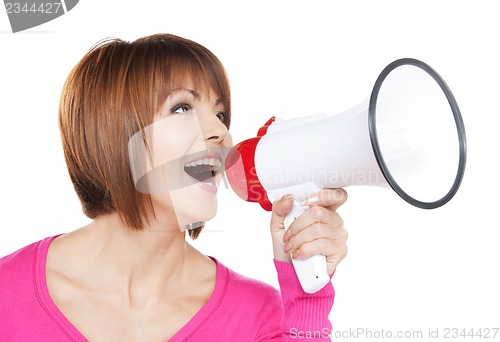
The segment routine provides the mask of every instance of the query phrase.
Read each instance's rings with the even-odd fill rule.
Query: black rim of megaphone
[[[411,58],[403,58],[390,63],[380,74],[374,86],[370,99],[368,116],[370,137],[374,153],[379,166],[384,176],[391,187],[396,193],[406,201],[414,206],[425,209],[432,209],[437,208],[445,204],[455,195],[459,188],[464,174],[466,161],[466,140],[464,124],[458,105],[451,91],[445,82],[434,69],[422,61]],[[446,96],[454,116],[456,126],[459,140],[459,149],[460,153],[458,170],[453,185],[445,196],[438,200],[433,202],[422,202],[410,196],[400,187],[392,176],[383,158],[377,135],[376,120],[376,108],[377,100],[381,86],[386,77],[395,69],[404,65],[412,65],[420,68],[427,72],[439,85]]]

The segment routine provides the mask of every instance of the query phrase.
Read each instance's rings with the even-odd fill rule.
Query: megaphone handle
[[[296,273],[302,288],[307,293],[315,293],[324,287],[330,280],[327,272],[326,259],[325,255],[315,255],[305,259],[299,260],[291,259]],[[285,217],[284,224],[286,230],[296,218],[306,211],[303,207],[295,203],[292,209]]]

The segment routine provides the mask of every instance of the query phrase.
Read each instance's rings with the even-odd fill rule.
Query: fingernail
[[[289,230],[287,230],[284,235],[283,238],[283,242],[287,242],[291,236],[291,231]]]
[[[284,253],[288,253],[292,248],[291,243],[287,243],[286,245],[285,243],[284,249]]]
[[[319,199],[316,195],[305,200],[300,203],[301,206],[309,206],[315,204],[319,202]]]
[[[293,194],[287,194],[282,197],[286,200],[292,199],[294,198]]]
[[[336,200],[340,200],[343,199],[344,195],[344,191],[340,189],[336,189],[334,195],[335,193],[335,198]]]
[[[298,249],[294,251],[292,255],[292,259],[297,259],[300,253],[300,250]]]

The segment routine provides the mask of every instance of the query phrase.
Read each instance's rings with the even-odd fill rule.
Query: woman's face
[[[188,224],[212,219],[217,211],[216,193],[223,176],[225,156],[232,145],[232,140],[225,123],[227,116],[221,100],[212,92],[200,91],[189,85],[173,91],[166,100],[160,112],[156,116],[153,123],[144,130],[144,136],[149,141],[150,151],[139,158],[135,155],[133,163],[147,165],[143,172],[132,171],[139,191],[151,194],[152,201],[156,216],[160,221],[176,219],[181,231]],[[143,140],[143,136],[136,134],[129,143],[129,152],[131,146]]]

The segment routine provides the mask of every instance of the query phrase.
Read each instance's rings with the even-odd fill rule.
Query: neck
[[[103,289],[120,293],[131,302],[143,302],[150,298],[164,294],[166,289],[174,289],[183,283],[184,276],[196,255],[200,255],[185,241],[185,233],[180,231],[177,225],[157,224],[146,227],[143,231],[134,231],[124,225],[116,214],[99,216],[89,225],[80,231],[82,252],[81,258],[89,266],[88,271],[99,275],[96,285]]]

